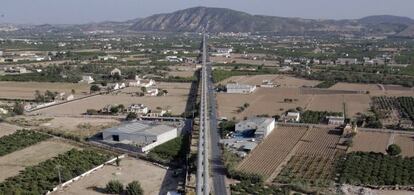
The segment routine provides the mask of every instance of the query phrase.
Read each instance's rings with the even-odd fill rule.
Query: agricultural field
[[[111,180],[115,179],[118,180],[125,185],[134,180],[138,180],[140,182],[145,194],[150,195],[166,194],[167,190],[175,190],[176,186],[175,178],[172,177],[172,171],[168,171],[164,169],[147,162],[130,157],[120,160],[120,168],[112,165],[108,165],[87,176],[80,181],[75,182],[62,190],[52,193],[53,194],[91,194],[89,195],[98,194],[106,194],[101,192],[107,183]]]
[[[96,96],[51,107],[40,110],[32,113],[50,116],[79,116],[85,113],[87,109],[93,109],[100,110],[106,105],[123,104],[127,106],[131,104],[138,104],[140,103],[150,107],[150,109],[155,109],[159,107],[165,110],[171,110],[172,114],[179,115],[185,111],[186,103],[190,89],[190,83],[157,83],[157,88],[165,89],[169,92],[166,96],[148,97],[149,96],[140,97],[135,95],[136,92],[141,92],[141,89],[137,87],[130,87],[123,89],[119,92],[106,95],[100,95]]]
[[[414,155],[414,134],[410,135],[404,135],[400,134],[395,136],[394,139],[393,143],[396,144],[401,147],[401,155],[404,156],[409,157],[413,157]]]
[[[1,182],[10,177],[18,175],[20,171],[24,170],[27,167],[36,165],[41,162],[47,160],[72,149],[77,147],[70,144],[62,142],[61,140],[53,139],[48,139],[50,140],[43,141],[39,143],[23,149],[14,152],[1,157],[0,158],[0,182]]]
[[[333,129],[329,127],[317,127],[315,126],[308,130],[306,135],[300,140],[300,144],[298,149],[296,153],[298,155],[305,155],[318,156],[333,157],[336,152],[336,146],[339,140],[341,133],[341,131]]]
[[[370,152],[386,153],[386,149],[390,141],[390,133],[380,132],[363,131],[359,131],[355,137],[353,139],[352,147],[349,148],[348,151],[349,152],[357,151]]]
[[[75,91],[75,98],[81,97],[86,95],[85,94],[89,93],[90,86],[86,84],[70,83],[59,83],[37,82],[14,82],[0,81],[0,98],[11,99],[34,99],[35,91],[38,90],[42,93],[47,90],[54,92],[64,92],[69,95],[73,88]]]
[[[396,185],[414,185],[414,172],[413,168],[414,158],[405,158],[395,157],[378,153],[354,152],[346,155],[339,163],[340,168],[339,171],[341,183],[346,183],[356,185],[371,185],[378,186],[389,185],[387,186]]]
[[[14,133],[16,130],[21,129],[21,127],[7,123],[1,122],[0,125],[0,137]]]
[[[338,83],[328,89],[343,90],[348,90],[365,91],[369,91],[370,96],[379,96],[383,95],[390,96],[413,96],[414,94],[414,90],[411,88],[404,87],[397,85],[388,85],[370,84],[366,84],[346,83]]]
[[[309,80],[298,78],[293,77],[285,75],[271,74],[272,75],[266,74],[268,75],[263,75],[241,76],[234,76],[224,80],[219,83],[224,84],[225,84],[229,82],[236,82],[241,84],[258,85],[262,84],[263,80],[267,80],[272,82],[275,85],[277,85],[283,88],[297,88],[305,86],[314,86],[320,83],[320,81]]]
[[[228,58],[220,56],[211,56],[210,59],[211,62],[223,64],[222,63],[232,64],[230,63],[246,64],[257,65],[274,66],[278,66],[279,64],[279,62],[275,60],[274,61],[270,60],[259,60],[247,59],[241,58],[243,54],[231,54],[230,58]],[[249,54],[251,55],[264,57],[263,54]]]
[[[378,97],[372,97],[372,107],[375,112],[378,113],[380,119],[383,124],[395,126],[399,125],[401,120],[410,121],[413,123],[414,119],[414,97],[392,97],[380,96]],[[405,127],[400,127],[403,128]]]
[[[278,114],[279,115],[283,113],[289,109],[299,107],[305,108],[307,104],[311,101],[311,97],[306,95],[300,95],[299,89],[287,88],[258,88],[254,93],[245,95],[239,94],[231,94],[221,93],[217,94],[218,108],[219,116],[224,116],[230,118],[234,117],[237,119],[242,119],[245,117],[249,117],[258,115],[267,114],[271,116]],[[238,114],[237,109],[246,103],[250,104],[250,106],[242,112]],[[284,99],[292,99],[292,102],[285,102]]]
[[[345,152],[341,151],[337,151],[334,156],[312,155],[296,155],[292,157],[289,161],[283,168],[279,175],[275,178],[274,182],[279,183],[286,183],[299,182],[304,181],[316,185],[327,185],[334,180],[335,174],[336,160]]]
[[[280,126],[275,128],[271,134],[246,157],[238,166],[238,170],[244,171],[250,173],[254,173],[259,174],[267,178],[271,176],[285,159],[292,151],[299,141],[305,134],[309,128],[302,126]]]
[[[104,154],[91,150],[82,150],[72,149],[51,159],[46,160],[36,165],[28,167],[21,171],[15,176],[7,178],[6,180],[0,183],[0,194],[13,194],[17,191],[24,194],[30,193],[35,194],[44,194],[59,184],[59,180],[56,171],[57,167],[59,167],[61,173],[62,183],[89,170],[105,162],[110,159],[110,154]]]

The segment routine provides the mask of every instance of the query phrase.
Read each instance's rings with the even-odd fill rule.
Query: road
[[[201,89],[200,110],[200,121],[199,140],[198,149],[197,172],[197,195],[206,195],[210,194],[222,195],[226,195],[227,191],[225,181],[226,175],[226,171],[221,159],[221,151],[219,144],[220,137],[217,128],[217,117],[216,102],[214,92],[214,87],[212,77],[212,71],[211,64],[207,63],[207,58],[208,54],[207,47],[207,39],[205,34],[203,34],[202,51]],[[209,184],[211,179],[213,183],[212,189]]]

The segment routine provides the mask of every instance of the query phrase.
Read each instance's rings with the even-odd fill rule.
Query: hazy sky
[[[143,17],[158,13],[163,13],[196,6],[201,6],[224,7],[249,12],[247,13],[279,16],[324,19],[343,19],[358,18],[370,15],[389,14],[409,17],[414,18],[414,0],[0,0],[0,22],[41,24],[45,23],[60,24],[87,23],[111,20],[112,21],[121,21],[139,17]]]

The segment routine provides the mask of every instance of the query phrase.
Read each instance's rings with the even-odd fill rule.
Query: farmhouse
[[[255,138],[262,139],[269,135],[271,131],[275,128],[275,119],[271,118],[255,117],[240,122],[235,125],[235,131],[238,133],[244,134],[249,132],[254,131],[254,134]]]
[[[160,91],[156,88],[151,89],[147,90],[147,93],[146,91],[145,96],[157,96],[159,92]]]
[[[81,83],[85,83],[89,84],[94,82],[94,79],[90,76],[82,76],[82,80],[78,82]]]
[[[284,116],[283,120],[286,122],[299,122],[300,120],[300,113],[298,112],[289,112]]]
[[[326,119],[328,120],[328,124],[331,125],[337,125],[335,126],[343,125],[345,122],[345,118],[342,116],[327,116]]]
[[[128,106],[127,111],[127,112],[131,113],[129,112],[135,113],[139,115],[147,114],[149,112],[149,108],[146,106],[142,104],[132,104]]]
[[[114,68],[110,73],[111,76],[117,75],[121,76],[121,70],[117,68]]]
[[[111,142],[121,142],[127,144],[133,144],[138,146],[141,148],[141,152],[147,152],[153,148],[177,137],[178,133],[177,128],[165,125],[152,125],[146,124],[139,122],[131,122],[129,123],[125,123],[117,127],[115,127],[104,130],[102,134],[103,140]]]
[[[235,93],[246,94],[254,92],[254,91],[256,88],[256,86],[240,84],[236,83],[230,83],[226,85],[227,93]]]

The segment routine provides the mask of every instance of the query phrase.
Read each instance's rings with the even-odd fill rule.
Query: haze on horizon
[[[0,13],[0,23],[35,24],[80,24],[93,22],[112,21],[122,21],[149,16],[154,14],[171,12],[182,9],[198,6],[217,7],[228,8],[254,14],[288,17],[298,17],[310,19],[354,19],[372,15],[390,15],[403,16],[414,18],[414,13],[412,9],[414,6],[414,0],[315,0],[207,0],[1,0]]]

